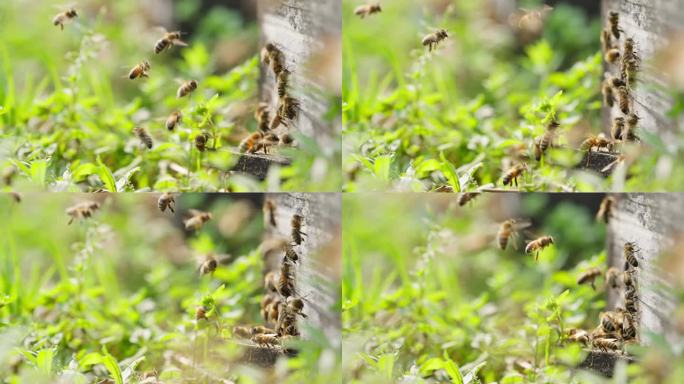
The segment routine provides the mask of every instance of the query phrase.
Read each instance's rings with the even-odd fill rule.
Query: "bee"
[[[280,99],[280,109],[279,113],[282,120],[293,120],[297,117],[300,104],[299,100],[293,97],[287,96]]]
[[[278,280],[277,273],[274,271],[270,271],[265,275],[264,280],[264,287],[267,292],[277,292],[277,288]]]
[[[308,236],[301,231],[302,226],[304,217],[298,214],[294,214],[291,219],[291,235],[293,243],[299,245],[301,244],[303,240],[302,236]]]
[[[68,223],[69,225],[76,219],[86,219],[91,217],[93,213],[97,211],[101,206],[99,202],[86,201],[75,205],[66,209],[66,213],[70,218]]]
[[[22,199],[20,194],[18,192],[14,191],[13,191],[9,193],[14,201],[17,203],[21,203]]]
[[[218,264],[218,260],[212,255],[210,254],[206,256],[204,260],[199,267],[199,271],[201,276],[208,274],[213,274],[217,268]]]
[[[289,263],[283,263],[278,279],[276,286],[277,291],[282,297],[286,298],[291,296],[295,293],[294,284],[294,274]]]
[[[422,43],[423,46],[427,46],[430,51],[434,50],[440,42],[450,37],[445,29],[441,29],[437,31],[429,34],[423,38]]]
[[[630,95],[628,89],[624,86],[618,88],[618,93],[617,91],[618,99],[618,104],[620,109],[623,114],[628,115],[630,111]]]
[[[276,205],[274,201],[270,199],[266,199],[264,202],[263,209],[264,214],[266,218],[266,222],[268,222],[272,227],[276,227],[277,226],[276,219]]]
[[[625,304],[625,308],[629,313],[636,314],[638,311],[637,307],[637,303],[635,294],[632,295],[628,297],[625,297],[624,304]]]
[[[269,134],[265,134],[262,138],[257,144],[255,152],[261,150],[265,153],[263,154],[268,154],[269,152],[269,148],[274,146],[278,144],[279,140],[278,136],[272,133],[267,133]]]
[[[134,129],[134,134],[136,135],[143,145],[149,149],[151,149],[153,145],[153,139],[145,129],[141,127],[137,127],[135,128]]]
[[[56,15],[53,19],[53,26],[59,26],[61,30],[64,30],[64,25],[71,22],[78,17],[78,12],[72,8],[68,10],[60,13]]]
[[[151,67],[148,61],[146,60],[141,63],[138,64],[134,67],[133,67],[129,73],[128,77],[132,80],[141,77],[145,77],[145,78],[149,77],[148,73]]]
[[[612,41],[611,31],[608,29],[603,29],[601,35],[601,42],[602,50],[604,53],[614,48]]]
[[[270,66],[276,76],[278,76],[284,69],[284,56],[281,50],[272,43],[267,43],[265,47],[267,54],[268,59],[266,61]]]
[[[282,145],[291,145],[294,143],[294,139],[291,134],[286,133],[284,133],[279,136],[279,144]]]
[[[280,301],[276,301],[272,303],[271,303],[269,307],[268,308],[268,318],[270,322],[274,323],[278,320],[280,316],[281,310],[284,304]]]
[[[250,329],[246,327],[242,326],[237,326],[233,327],[232,332],[233,336],[242,339],[250,339],[253,335]]]
[[[192,216],[184,220],[184,226],[186,230],[192,230],[196,231],[200,229],[207,222],[213,218],[212,213],[199,211],[199,210],[192,209],[189,211]]]
[[[499,245],[500,249],[505,250],[508,244],[509,239],[517,237],[517,230],[527,227],[531,224],[519,222],[514,219],[509,219],[501,223],[498,231],[496,236],[498,245]]]
[[[589,343],[590,337],[589,333],[585,330],[572,328],[568,330],[568,334],[567,338],[572,342],[578,342],[583,344],[586,345]]]
[[[11,185],[14,178],[17,173],[17,168],[14,166],[8,166],[3,170],[2,175],[2,179],[5,185]]]
[[[251,339],[252,341],[260,346],[264,346],[269,348],[274,347],[279,345],[279,340],[277,334],[256,334]]]
[[[504,186],[509,185],[513,185],[518,186],[517,178],[521,176],[525,171],[529,171],[526,163],[522,163],[514,166],[507,171],[504,175],[502,180]]]
[[[203,319],[208,320],[206,310],[207,309],[203,306],[197,306],[195,310],[195,319],[199,321],[199,320]]]
[[[290,72],[284,68],[277,76],[276,83],[277,92],[278,96],[282,99],[287,95],[287,91],[289,83],[289,78]]]
[[[551,144],[555,135],[554,131],[550,130],[547,130],[542,136],[538,143],[539,149],[543,155],[544,154]]]
[[[619,27],[619,13],[613,11],[609,13],[609,20],[608,18],[610,30],[615,39],[620,39],[620,33],[623,32]]]
[[[595,148],[597,152],[601,150],[611,151],[613,146],[613,142],[607,139],[602,133],[598,135],[592,135],[583,141],[580,146],[580,150],[585,151],[594,151]]]
[[[596,215],[596,220],[600,222],[608,223],[610,217],[612,213],[612,209],[615,203],[615,198],[611,196],[607,195],[603,199],[600,204],[599,209]]]
[[[373,14],[382,12],[381,4],[377,3],[375,4],[368,4],[359,6],[354,10],[354,14],[358,16],[362,19],[368,16]]]
[[[615,351],[619,350],[620,348],[618,341],[615,339],[602,338],[592,339],[592,346],[604,352],[606,352],[610,350]]]
[[[263,133],[258,131],[251,134],[244,139],[242,141],[239,145],[239,151],[242,153],[255,153],[258,149],[258,144],[263,137]]]
[[[191,80],[186,82],[185,82],[178,88],[177,93],[177,98],[182,98],[188,95],[197,89],[198,85],[197,81],[195,80]]]
[[[627,116],[625,133],[623,135],[624,139],[628,141],[637,141],[641,139],[637,136],[635,132],[640,118],[639,116],[632,112]]]
[[[615,117],[613,120],[611,127],[611,137],[615,140],[622,140],[624,135],[625,129],[625,121],[623,117]]]
[[[607,51],[604,56],[605,61],[611,64],[616,64],[620,57],[620,53],[619,49],[614,48]]]
[[[481,195],[481,192],[464,192],[459,195],[459,196],[457,201],[459,206],[464,206],[475,199],[476,198]]]
[[[175,197],[170,193],[164,193],[159,197],[158,202],[158,208],[159,208],[161,212],[165,212],[167,208],[168,209],[173,213],[175,213],[174,207],[175,205]]]
[[[620,328],[620,324],[617,320],[613,312],[604,312],[600,314],[600,324],[603,330],[607,333],[611,333],[615,332]]]
[[[620,274],[617,268],[613,267],[612,267],[608,269],[607,270],[605,274],[605,281],[607,286],[613,289],[617,289],[619,286],[619,276]]]
[[[273,304],[278,302],[278,300],[276,296],[271,293],[266,293],[262,298],[260,304],[260,313],[263,319],[267,322],[269,322],[270,316],[269,318],[270,306]]]
[[[628,242],[624,244],[623,249],[625,258],[627,263],[631,266],[635,268],[639,265],[637,260],[636,255],[640,250],[637,245],[633,242]]]
[[[609,73],[608,74],[607,72],[605,81],[612,87],[617,88],[621,87],[626,85],[626,83],[621,79],[617,77],[613,76]]]
[[[267,48],[265,47],[263,47],[260,52],[260,60],[263,65],[268,66],[270,65],[270,54]]]
[[[596,290],[595,283],[596,278],[597,278],[602,275],[602,273],[600,269],[596,268],[592,268],[584,272],[578,277],[577,282],[578,285],[587,283],[591,283],[590,284],[594,290]]]
[[[534,138],[533,144],[534,156],[536,161],[540,161],[544,153],[544,151],[542,150],[540,142],[541,140],[540,138],[536,138],[535,140]]]
[[[195,135],[194,144],[195,146],[198,151],[202,152],[206,151],[209,137],[209,135],[207,132],[203,132],[196,136]]]
[[[622,274],[622,279],[624,286],[625,284],[626,289],[630,289],[632,288],[636,289],[634,279],[632,275],[634,273],[633,269],[628,271],[624,271]]]
[[[623,319],[621,332],[623,340],[631,340],[636,338],[636,328],[634,319],[631,314],[627,313],[623,315]]]
[[[177,125],[179,125],[182,121],[182,113],[179,111],[175,111],[167,118],[166,123],[166,127],[168,131],[173,131]]]
[[[554,244],[554,239],[550,236],[543,236],[532,241],[528,243],[525,249],[525,253],[530,253],[535,252],[535,260],[537,260],[540,252],[545,248],[553,244]]]
[[[264,326],[253,326],[251,329],[251,335],[268,334],[276,334],[275,330],[268,328]]]
[[[602,86],[602,93],[604,101],[605,104],[612,108],[614,106],[615,100],[615,94],[613,86],[611,85],[607,79],[603,81]]]
[[[627,38],[625,41],[624,45],[623,54],[624,60],[631,61],[638,61],[641,59],[638,55],[635,50],[635,43],[633,39],[634,38]]]
[[[261,105],[265,103],[260,103],[260,105],[257,109],[255,115],[258,125],[258,130],[264,133],[270,131],[270,112],[267,105]]]
[[[298,262],[299,256],[292,245],[286,243],[285,248],[285,257],[290,261],[294,263]]]
[[[293,314],[302,316],[303,318],[307,318],[308,316],[307,315],[303,313],[304,303],[303,299],[297,297],[291,296],[286,299],[286,303],[288,311]]]
[[[168,32],[160,39],[155,43],[154,52],[158,54],[165,50],[170,48],[173,46],[187,46],[188,44],[181,40],[181,35],[184,33],[180,31],[176,31],[174,32]]]

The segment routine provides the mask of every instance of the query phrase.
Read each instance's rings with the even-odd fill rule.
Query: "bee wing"
[[[185,47],[189,44],[179,39],[175,39],[177,40],[172,40],[172,44],[176,46],[181,46]]]
[[[163,35],[169,33],[169,31],[163,26],[157,26],[152,29],[157,32],[158,32]]]
[[[518,231],[528,228],[532,226],[532,224],[530,221],[522,220],[516,220],[515,224],[514,225],[515,230]]]
[[[200,215],[204,213],[205,212],[195,209],[189,209],[188,212],[190,217],[192,217]]]

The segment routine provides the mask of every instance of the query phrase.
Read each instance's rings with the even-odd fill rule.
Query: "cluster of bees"
[[[275,146],[288,146],[293,144],[294,139],[287,131],[278,135],[276,131],[282,124],[288,131],[297,117],[300,107],[300,101],[289,94],[290,78],[292,72],[285,67],[285,55],[274,43],[267,43],[261,51],[260,55],[261,63],[272,71],[276,81],[276,89],[278,97],[278,105],[275,111],[272,111],[268,103],[262,102],[258,104],[254,116],[258,125],[258,130],[244,138],[238,147],[241,153],[256,153],[260,151],[265,154],[269,154],[269,149]]]
[[[596,267],[588,269],[578,277],[577,284],[589,284],[596,290],[595,280],[603,275],[607,289],[617,290],[624,287],[623,304],[614,310],[601,313],[599,317],[599,325],[591,332],[580,329],[569,329],[567,339],[572,342],[577,342],[605,352],[610,351],[617,352],[623,350],[624,345],[637,342],[638,338],[637,332],[638,304],[637,279],[636,275],[639,264],[637,255],[640,251],[636,243],[628,242],[623,245],[624,267],[622,273],[615,267],[608,268],[605,273]],[[613,197],[607,196],[602,202],[596,216],[598,221],[608,223],[612,214],[612,209],[616,203]]]
[[[260,304],[260,313],[266,325],[246,326],[237,326],[233,328],[233,337],[249,340],[262,347],[273,348],[280,348],[285,341],[298,337],[300,333],[297,324],[298,317],[308,317],[304,312],[304,298],[299,295],[296,288],[296,267],[300,257],[295,247],[301,245],[306,235],[302,230],[304,219],[300,214],[294,214],[291,219],[291,230],[290,239],[277,239],[273,248],[282,258],[279,264],[279,269],[267,272],[264,277],[264,287],[265,293]],[[265,200],[264,209],[265,222],[271,227],[276,228],[276,204],[271,200]]]

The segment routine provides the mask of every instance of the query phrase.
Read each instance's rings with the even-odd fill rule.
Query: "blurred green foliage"
[[[0,250],[0,383],[47,383],[140,382],[145,374],[155,370],[161,382],[170,383],[192,382],[215,383],[219,378],[247,383],[276,381],[298,383],[306,376],[308,382],[323,383],[339,375],[339,349],[314,329],[310,338],[296,342],[300,352],[297,357],[279,360],[274,371],[260,370],[242,363],[245,347],[230,336],[234,325],[263,324],[259,311],[262,289],[262,255],[258,248],[264,229],[261,211],[262,196],[185,194],[177,198],[177,214],[161,213],[157,207],[157,195],[145,194],[89,195],[24,193],[22,204],[14,203],[8,194],[0,196]],[[89,219],[68,224],[65,208],[84,200],[102,201],[102,208]],[[192,208],[213,212],[214,218],[197,233],[184,232],[181,217]],[[198,266],[210,252],[225,260],[212,275],[199,276]],[[205,306],[208,320],[196,320],[195,311],[199,305]]]
[[[310,174],[311,163],[318,161],[330,169],[339,170],[339,155],[319,148],[295,153],[291,166],[273,170],[268,183],[230,172],[239,157],[234,152],[240,140],[257,128],[252,113],[257,104],[258,60],[256,56],[258,37],[256,24],[223,5],[201,10],[197,1],[178,1],[175,9],[155,10],[144,4],[130,0],[111,2],[91,0],[78,3],[79,18],[61,31],[49,21],[60,11],[58,0],[35,2],[12,0],[0,3],[0,33],[4,36],[0,46],[0,172],[13,172],[12,187],[17,190],[86,191],[196,191],[339,190],[340,172],[327,172],[316,178]],[[158,25],[168,12],[176,14],[178,21],[193,24],[193,33],[184,37],[191,46],[184,48],[175,47],[157,56],[152,49],[162,33]],[[128,71],[143,60],[151,62],[150,78],[132,81],[127,78]],[[152,150],[143,149],[132,131],[135,126],[143,126],[155,140]],[[176,93],[181,81],[198,80],[199,89],[186,98],[176,99]],[[183,112],[183,122],[172,132],[166,131],[165,120],[175,110]],[[207,152],[200,152],[194,145],[195,136],[210,135]],[[164,25],[170,30],[178,27]]]
[[[347,176],[344,191],[386,190],[413,191],[444,189],[457,191],[472,190],[482,186],[500,185],[503,174],[515,164],[526,162],[531,170],[523,175],[520,189],[526,191],[680,190],[684,182],[677,168],[684,156],[684,137],[667,147],[659,137],[644,131],[640,148],[624,147],[628,160],[611,177],[603,178],[596,173],[579,169],[584,154],[576,149],[584,139],[602,132],[600,86],[604,69],[599,49],[600,21],[569,4],[561,4],[548,13],[540,33],[528,33],[509,17],[517,10],[502,11],[491,2],[435,1],[418,2],[399,0],[383,5],[383,12],[360,20],[352,11],[358,2],[343,0],[344,39],[343,166]],[[550,148],[539,162],[534,159],[534,140],[544,135],[546,123],[555,115],[561,124],[554,138],[555,147]],[[446,28],[451,35],[435,52],[429,53],[420,43],[422,37],[438,28]],[[543,5],[538,0],[521,3],[530,11]]]
[[[454,198],[443,195],[404,194],[400,196],[375,194],[347,194],[343,196],[344,244],[343,311],[344,369],[345,383],[429,383],[440,382],[463,383],[565,383],[652,382],[653,376],[646,376],[647,364],[630,366],[623,381],[612,381],[575,368],[588,354],[580,345],[567,343],[564,336],[569,328],[592,329],[598,325],[598,314],[606,307],[603,277],[597,281],[597,289],[575,283],[580,274],[592,267],[605,268],[605,228],[594,220],[592,212],[561,195],[526,194],[482,196],[466,207],[458,207]],[[500,251],[495,240],[499,222],[510,217],[532,220],[533,226],[519,232],[517,250],[510,242],[506,251]],[[659,347],[629,351],[643,358],[658,353],[683,359],[676,346],[650,334],[642,336]],[[524,242],[542,235],[553,235],[556,244],[541,252],[538,261],[523,252]],[[681,371],[661,382],[681,382]],[[598,204],[602,196],[595,195],[593,204]],[[626,367],[618,365],[620,373]]]

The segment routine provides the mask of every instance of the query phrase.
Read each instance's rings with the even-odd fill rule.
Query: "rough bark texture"
[[[614,11],[619,13],[620,27],[624,32],[620,37],[619,43],[621,49],[626,38],[630,37],[634,39],[637,51],[641,59],[641,69],[633,94],[634,98],[633,109],[642,118],[638,129],[659,135],[665,143],[672,143],[678,124],[666,115],[672,109],[672,100],[667,93],[668,81],[658,70],[653,67],[653,60],[657,53],[669,44],[669,39],[674,32],[684,30],[684,0],[603,0],[602,6],[603,22],[606,26],[609,12]],[[604,107],[605,132],[609,135],[611,118],[622,115],[616,105],[612,111]],[[613,73],[619,73],[619,66],[609,65],[605,68]]]
[[[299,320],[299,329],[304,338],[313,337],[317,332],[321,332],[335,345],[341,345],[341,322],[339,310],[336,306],[340,298],[339,286],[341,263],[341,195],[332,193],[298,194],[270,194],[266,197],[275,203],[276,227],[269,226],[269,236],[291,239],[291,217],[297,213],[305,218],[301,229],[306,235],[301,245],[294,246],[300,258],[296,266],[295,283],[296,291],[305,301],[304,313],[309,317]],[[265,262],[267,270],[278,270],[282,257],[282,253],[267,256]]]
[[[677,303],[668,280],[672,281],[668,271],[662,269],[658,262],[660,256],[674,245],[674,237],[681,228],[681,224],[684,220],[684,194],[621,194],[614,196],[617,202],[608,226],[607,250],[609,265],[622,270],[624,266],[623,246],[627,242],[635,242],[641,250],[637,255],[639,265],[635,276],[640,300],[637,304],[639,316],[639,343],[646,345],[652,344],[647,335],[652,333],[664,336],[673,346],[678,340],[671,321]],[[623,305],[623,290],[609,292],[608,308],[612,309],[619,305]]]
[[[262,181],[265,179],[271,166],[283,166],[291,163],[288,159],[281,156],[254,154],[240,154],[237,150],[232,153],[239,158],[232,170],[238,172],[248,174]]]

